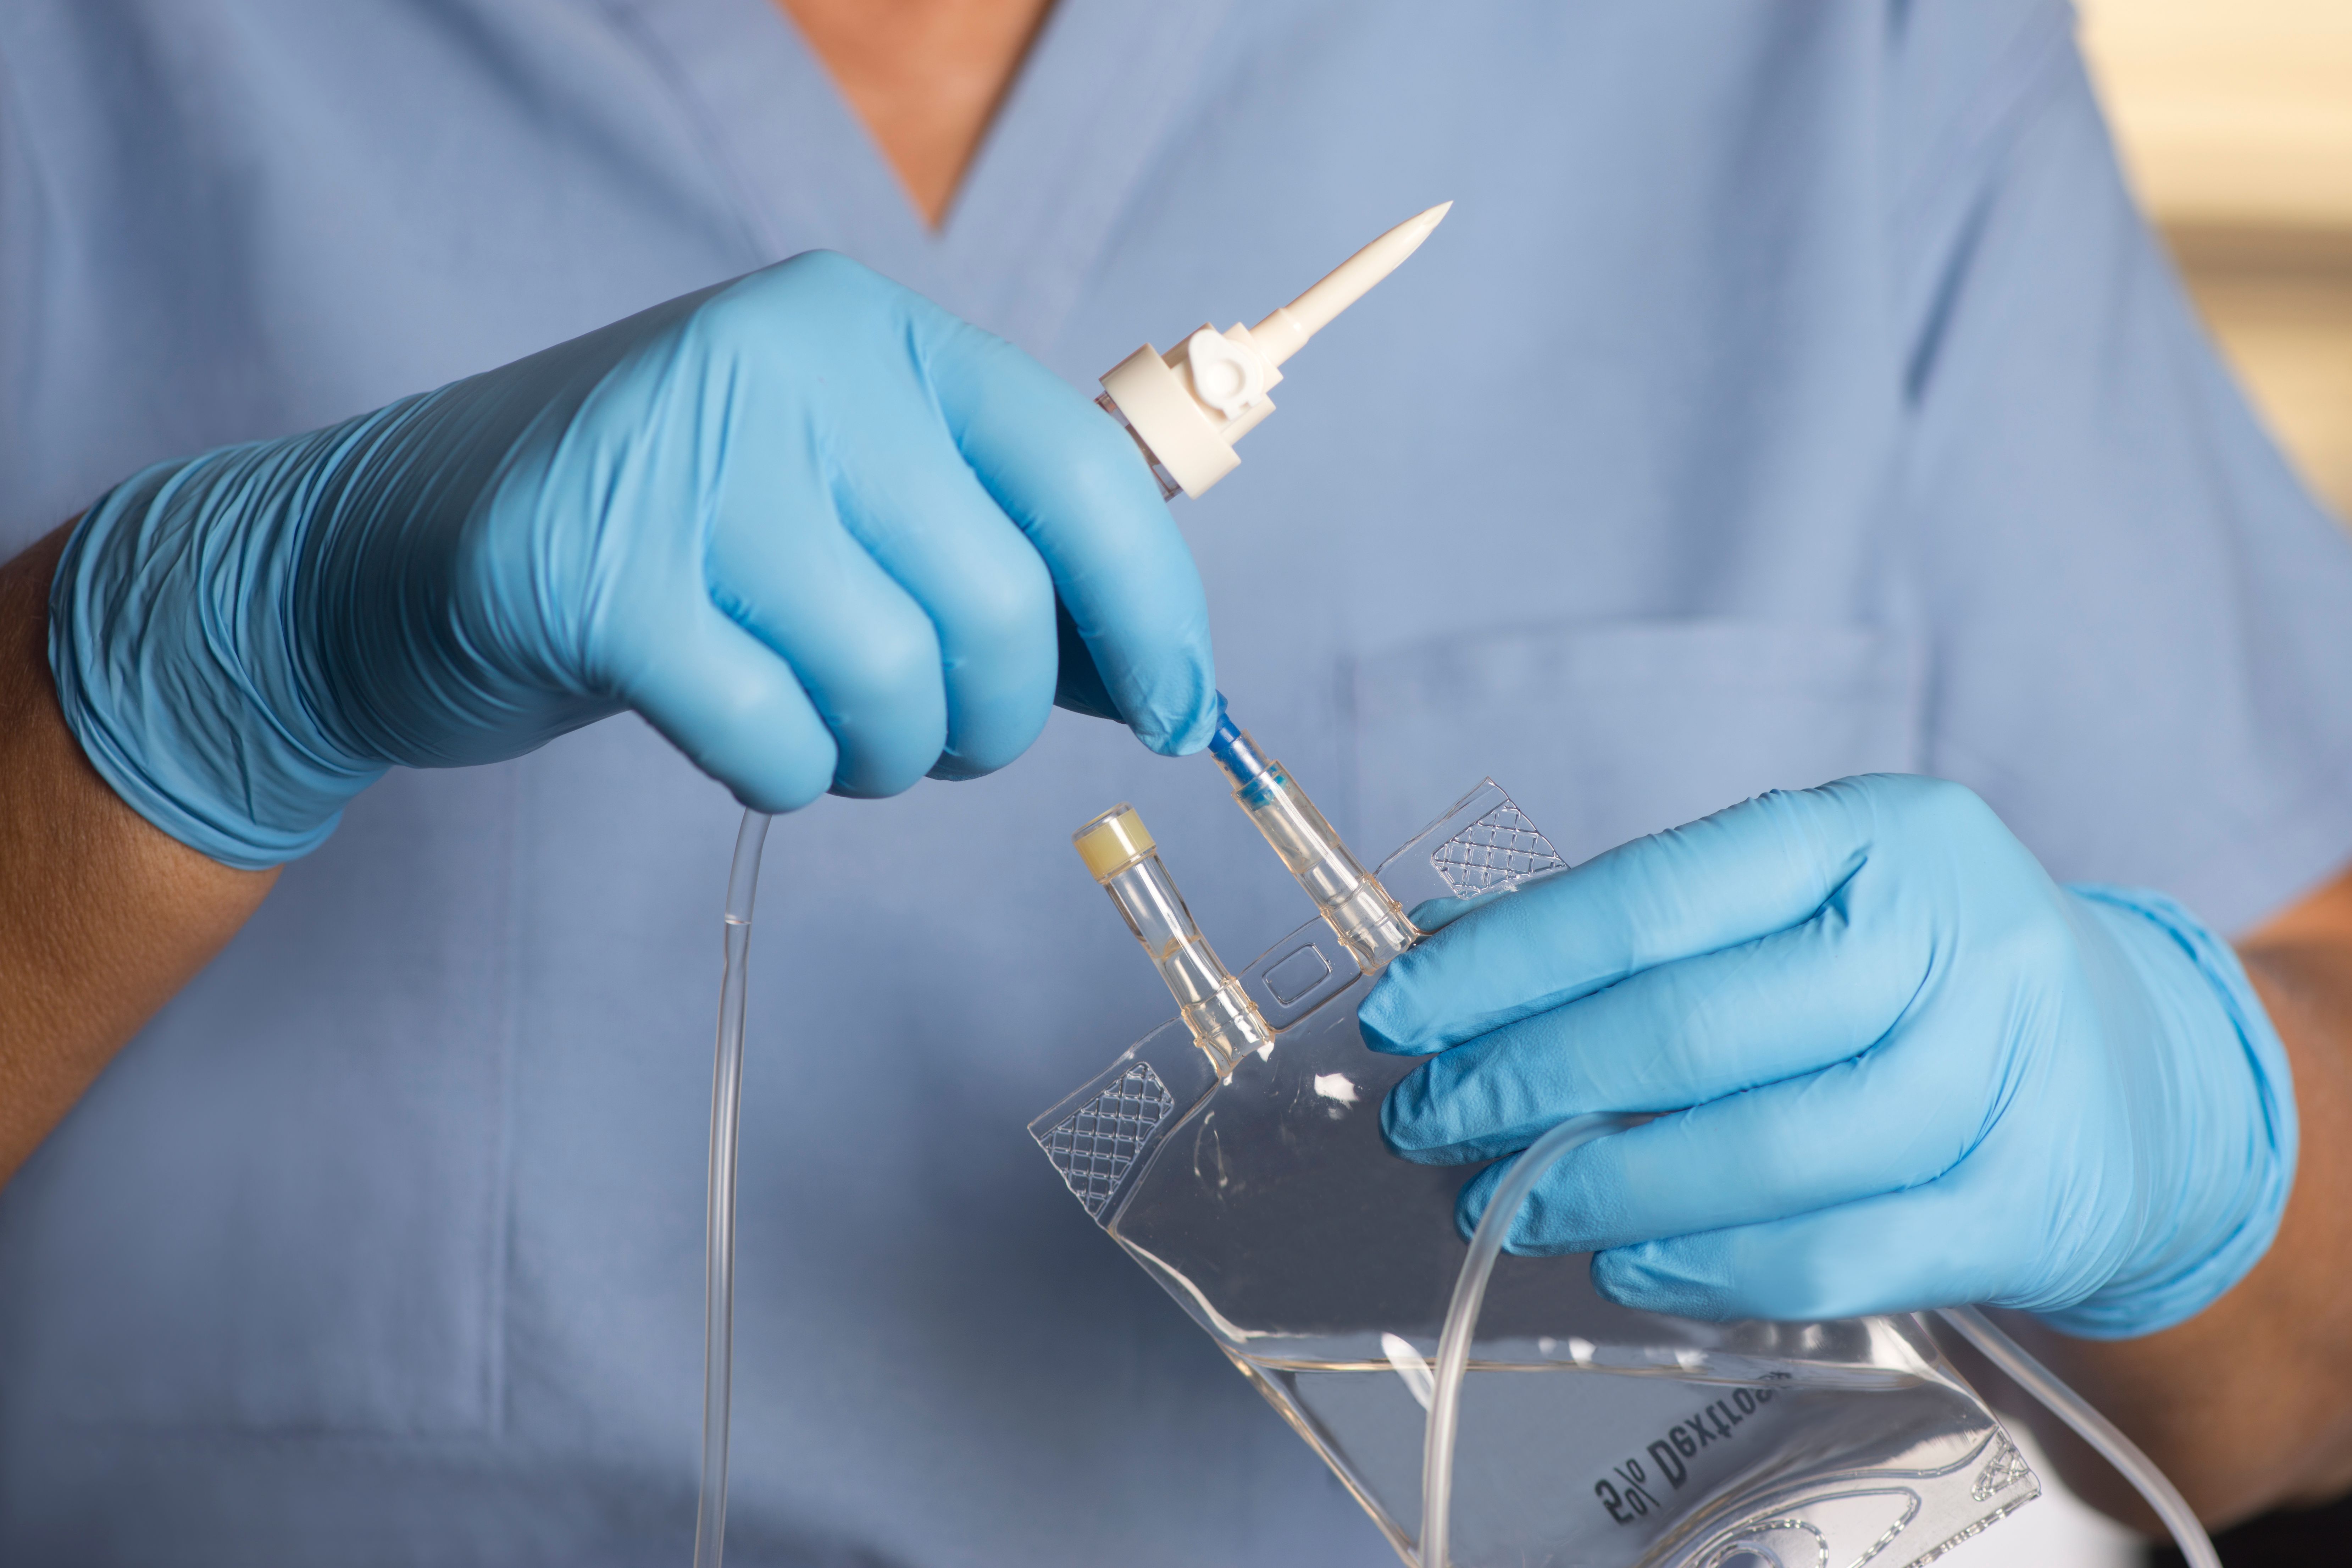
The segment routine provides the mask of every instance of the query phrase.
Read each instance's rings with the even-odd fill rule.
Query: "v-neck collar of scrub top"
[[[877,143],[775,0],[604,0],[670,73],[738,195],[750,246],[762,263],[811,246],[838,248],[988,329],[1041,353],[1054,339],[1136,187],[1191,91],[1233,0],[1057,0],[968,169],[940,232],[928,229]]]

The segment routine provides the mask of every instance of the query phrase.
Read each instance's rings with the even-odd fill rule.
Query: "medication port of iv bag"
[[[1086,865],[1109,896],[1178,1003],[1182,1022],[1221,1076],[1229,1074],[1237,1058],[1269,1048],[1274,1037],[1262,1015],[1201,934],[1189,910],[1156,851],[1155,842],[1132,806],[1123,804],[1093,819],[1073,835],[1073,843]]]
[[[1912,1315],[1821,1323],[1702,1323],[1621,1309],[1591,1290],[1586,1257],[1496,1258],[1467,1349],[1451,1481],[1451,1568],[1749,1568],[1740,1561],[1904,1568],[1975,1533],[2039,1493],[2039,1481],[1996,1420]],[[1084,1209],[1192,1316],[1349,1488],[1407,1563],[1418,1563],[1425,1428],[1449,1302],[1468,1252],[1453,1218],[1464,1171],[1397,1160],[1378,1132],[1381,1097],[1418,1062],[1366,1050],[1354,1015],[1373,974],[1320,919],[1280,940],[1230,980],[1271,1037],[1262,1048],[1220,1058],[1182,1018],[1161,1026],[1030,1126],[1032,1134]],[[1366,876],[1395,901],[1493,897],[1565,862],[1504,792],[1489,780]]]

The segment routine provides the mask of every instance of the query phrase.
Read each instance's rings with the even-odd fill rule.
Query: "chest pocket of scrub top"
[[[1917,647],[1909,634],[1885,627],[1732,620],[1659,620],[1539,627],[1449,638],[1357,659],[1352,669],[1360,832],[1366,845],[1392,845],[1410,835],[1482,774],[1495,776],[1573,863],[1643,834],[1678,825],[1774,787],[1807,787],[1855,773],[1916,771],[1922,754]]]
[[[0,1199],[0,1372],[16,1422],[47,1431],[139,1428],[184,1433],[446,1434],[481,1430],[495,1413],[504,1235],[514,777],[509,766],[391,774],[352,804],[334,838],[288,870],[260,911],[215,963],[136,1038]]]

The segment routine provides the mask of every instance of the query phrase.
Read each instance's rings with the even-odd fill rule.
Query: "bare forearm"
[[[2273,1247],[2236,1288],[2189,1322],[2141,1339],[2097,1344],[2020,1327],[2021,1336],[2141,1444],[2209,1522],[2225,1523],[2277,1507],[2315,1503],[2352,1489],[2352,876],[2347,876],[2272,922],[2242,944],[2242,960],[2287,1047],[2293,1067],[2302,1136],[2294,1186]],[[2153,1531],[2154,1521],[2103,1464],[2063,1432],[2040,1431],[2071,1485],[2105,1510]]]
[[[146,1018],[199,971],[258,906],[276,875],[225,868],[159,832],[124,805],[89,766],[59,711],[47,657],[47,590],[67,532],[62,529],[0,568],[0,1183],[8,1179]]]

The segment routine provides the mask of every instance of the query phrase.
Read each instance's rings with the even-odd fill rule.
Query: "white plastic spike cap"
[[[1261,350],[1277,367],[1315,334],[1387,277],[1419,247],[1451,209],[1450,201],[1425,210],[1370,243],[1287,305],[1276,310],[1250,331]]]
[[[1410,257],[1451,209],[1450,201],[1426,210],[1376,238],[1285,307],[1278,308],[1253,328],[1236,323],[1221,334],[1206,324],[1165,355],[1148,342],[1102,377],[1102,384],[1138,437],[1184,492],[1196,498],[1239,464],[1234,443],[1274,410],[1269,390],[1282,379],[1279,365]]]

